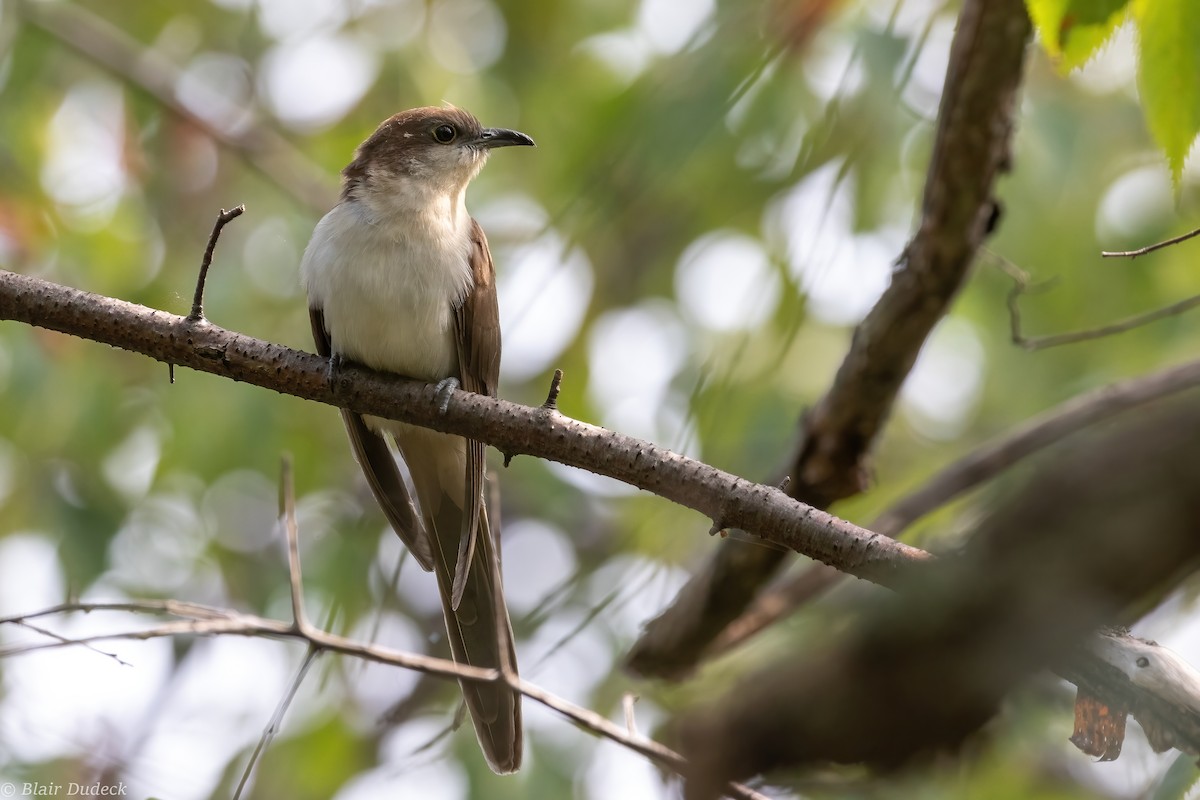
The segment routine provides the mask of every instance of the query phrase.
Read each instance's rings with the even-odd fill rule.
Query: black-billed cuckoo
[[[531,138],[513,130],[482,127],[473,115],[453,107],[424,107],[401,112],[384,121],[358,148],[352,162],[344,169],[341,201],[319,222],[302,259],[301,274],[308,296],[312,328],[319,354],[330,358],[333,370],[339,359],[439,384],[439,394],[447,399],[454,388],[494,396],[497,388],[501,342],[493,264],[484,232],[464,207],[465,190],[495,147],[535,144]],[[435,571],[454,660],[482,668],[499,668],[502,647],[508,664],[515,666],[511,629],[500,583],[494,579],[497,543],[489,526],[483,499],[485,472],[483,443],[345,410],[341,411],[353,451],[384,514],[421,567]],[[480,744],[491,768],[501,774],[517,770],[522,758],[521,696],[502,683],[461,683]],[[387,445],[385,436],[392,436],[411,474],[417,510]]]

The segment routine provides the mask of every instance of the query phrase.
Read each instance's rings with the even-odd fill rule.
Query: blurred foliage
[[[1077,68],[1094,56],[1121,24],[1130,21],[1137,27],[1139,45],[1139,89],[1149,128],[1170,162],[1173,179],[1178,182],[1187,156],[1200,132],[1200,70],[1200,6],[1189,0],[1027,0],[1030,14],[1038,30],[1043,46],[1064,72]]]
[[[472,188],[468,203],[488,231],[499,270],[506,351],[502,397],[538,404],[555,366],[564,369],[563,412],[675,448],[752,479],[767,479],[790,453],[799,417],[829,383],[860,317],[882,289],[916,218],[956,6],[927,0],[754,2],[683,0],[244,0],[50,3],[0,2],[0,267],[184,314],[216,210],[245,202],[249,212],[225,230],[209,281],[206,310],[217,325],[311,350],[296,264],[320,211],[270,178],[279,154],[251,147],[256,132],[275,131],[336,188],[336,174],[377,122],[402,107],[449,101],[536,138],[537,150],[499,153]],[[83,341],[7,323],[0,328],[0,614],[32,610],[69,598],[178,597],[287,618],[287,568],[274,522],[279,454],[295,455],[309,615],[333,631],[445,655],[432,582],[407,562],[364,488],[333,410],[180,369],[172,385],[163,365]],[[652,732],[670,710],[711,694],[761,658],[834,635],[846,619],[839,594],[805,611],[678,688],[633,683],[618,667],[641,622],[659,610],[713,545],[696,514],[574,471],[520,457],[501,471],[507,581],[525,677],[619,720],[623,692],[637,692],[639,727]],[[1032,57],[994,251],[1057,287],[1023,300],[1028,335],[1095,326],[1199,292],[1190,244],[1132,263],[1101,263],[1099,250],[1138,247],[1196,226],[1197,173],[1184,169],[1176,192],[1135,99],[1132,47],[1127,30],[1080,71],[1063,78],[1044,55]],[[283,644],[200,641],[161,647],[110,644],[130,668],[88,651],[56,651],[0,662],[0,780],[125,780],[133,796],[228,797],[303,652]],[[443,737],[459,702],[455,685],[324,657],[314,667],[259,769],[250,797],[598,797],[660,793],[654,770],[527,701],[527,767],[514,779],[489,774],[468,728]],[[834,510],[862,523],[958,454],[1078,392],[1192,356],[1194,319],[1182,316],[1115,338],[1031,354],[1010,345],[1005,300],[1011,281],[983,259],[952,313],[931,338],[877,455],[875,489]],[[1054,686],[1000,718],[964,762],[884,781],[839,773],[824,788],[796,775],[795,789],[815,796],[1076,797],[1099,791],[1135,794],[1156,781],[1168,762],[1128,755],[1117,765],[1091,765],[1067,746],[1071,713]],[[183,73],[171,99],[189,118],[37,18],[48,7],[106,23]],[[919,542],[968,529],[988,491],[935,514],[912,535]],[[30,705],[32,697],[72,696],[80,680],[93,700],[78,707]]]

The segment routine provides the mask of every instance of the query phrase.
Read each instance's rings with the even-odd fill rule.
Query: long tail
[[[497,551],[485,510],[481,509],[478,533],[469,573],[457,611],[452,608],[451,600],[463,515],[465,441],[457,437],[423,431],[397,438],[414,479],[414,485],[432,543],[433,562],[454,661],[482,668],[496,669],[501,667],[501,647],[505,648],[505,662],[515,668],[516,663],[511,626],[501,584],[493,578],[493,564]],[[521,695],[501,683],[460,682],[482,750],[491,768],[500,775],[517,771],[522,761]]]
[[[452,653],[455,661],[483,668],[500,668],[502,642],[507,651],[505,661],[515,668],[516,662],[511,625],[503,595],[503,588],[493,580],[492,563],[495,546],[485,512],[481,513],[478,539],[465,589],[457,610],[451,610],[451,595],[463,512],[448,497],[444,497],[439,512],[434,518],[435,538],[435,568]],[[501,683],[474,683],[463,682],[461,686],[483,751],[491,768],[499,774],[513,773],[520,767],[522,756],[521,696]]]

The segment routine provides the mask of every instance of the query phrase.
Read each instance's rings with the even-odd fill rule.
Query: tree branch
[[[829,391],[805,419],[801,444],[790,468],[789,494],[820,509],[863,490],[867,482],[869,452],[924,341],[956,295],[981,244],[994,222],[997,207],[991,193],[997,176],[1008,169],[1015,102],[1031,28],[1022,0],[969,0],[963,6],[951,50],[919,228],[902,255],[890,286],[854,333],[852,344]],[[716,636],[748,607],[762,586],[775,575],[787,554],[766,548],[749,547],[729,539],[681,591],[671,607],[650,623],[631,652],[628,664],[635,673],[675,679],[690,672]]]
[[[909,568],[928,559],[926,552],[891,540],[794,501],[775,488],[753,484],[651,444],[579,422],[543,408],[533,408],[456,391],[445,414],[438,412],[435,387],[346,365],[335,387],[328,384],[325,359],[227,331],[214,325],[0,270],[0,317],[73,334],[200,370],[304,398],[479,439],[511,452],[552,459],[628,482],[815,558],[887,586],[894,586]],[[477,669],[438,659],[365,645],[314,629],[190,603],[158,602],[65,605],[33,614],[0,619],[2,625],[68,610],[116,610],[165,612],[184,618],[177,622],[127,634],[83,638],[72,643],[87,643],[117,638],[228,634],[303,639],[320,648],[435,675],[466,680],[501,680],[498,671]],[[1094,695],[1117,704],[1135,696],[1141,706],[1163,716],[1162,726],[1196,735],[1182,740],[1200,745],[1200,715],[1171,704],[1182,690],[1135,685],[1118,664],[1131,659],[1111,647],[1103,654],[1085,652],[1064,676],[1087,685]],[[669,756],[594,714],[594,719],[560,698],[549,699],[523,680],[514,688],[570,716],[577,724],[618,741],[636,740],[638,750],[675,768]],[[30,650],[65,646],[58,641],[0,650],[0,657]]]
[[[684,723],[691,736],[682,749],[696,773],[689,785],[688,800],[712,797],[727,781],[773,769],[833,761],[894,769],[919,754],[955,746],[992,717],[1011,688],[1038,670],[1053,666],[1068,677],[1109,661],[1106,641],[1091,633],[1099,626],[1126,619],[1150,596],[1170,590],[1200,564],[1200,542],[1194,525],[1200,508],[1200,409],[1192,398],[1180,398],[1060,451],[992,509],[960,551],[901,576],[895,595],[877,599],[833,642],[782,655],[769,666],[743,678],[726,695]],[[1123,673],[1131,686],[1157,690],[1159,702],[1194,735],[1200,700],[1195,671],[1160,648],[1144,648]],[[1195,753],[1200,742],[1174,731],[1156,740]],[[1151,716],[1138,718],[1148,733],[1164,726]]]
[[[0,648],[0,659],[38,650],[76,645],[95,649],[91,642],[124,639],[145,639],[186,635],[230,634],[297,639],[308,643],[308,652],[266,727],[243,772],[235,797],[240,797],[257,761],[277,733],[285,713],[315,658],[326,650],[442,677],[451,677],[467,681],[503,681],[519,693],[555,711],[585,730],[616,742],[681,775],[689,768],[685,758],[659,742],[638,735],[631,725],[626,731],[590,709],[576,705],[518,677],[511,666],[502,665],[500,669],[485,669],[436,658],[353,641],[325,632],[309,623],[303,605],[303,590],[291,460],[285,457],[282,467],[281,524],[286,542],[293,619],[291,624],[223,609],[175,600],[110,603],[68,603],[29,613],[0,618],[0,626],[8,624],[30,627],[53,641]],[[140,630],[71,639],[30,624],[30,620],[76,611],[88,612],[110,610],[179,616],[179,621]],[[721,793],[738,800],[768,800],[765,796],[744,785],[733,783],[721,788]],[[499,569],[498,561],[493,560],[494,569]]]
[[[944,468],[918,488],[896,502],[877,517],[869,528],[878,534],[895,538],[918,519],[1007,470],[1017,463],[1099,422],[1145,404],[1200,385],[1200,359],[1151,374],[1105,386],[1076,397],[1020,425]],[[709,654],[717,654],[735,647],[794,611],[838,582],[844,575],[824,565],[812,565],[759,595],[749,610],[726,628],[711,647]]]
[[[40,279],[0,270],[0,319],[10,319],[98,341],[164,361],[314,401],[464,436],[491,444],[507,454],[529,454],[609,476],[703,513],[719,527],[736,527],[864,578],[882,581],[908,563],[924,558],[923,551],[882,537],[799,502],[772,487],[756,484],[641,440],[571,419],[550,408],[524,406],[468,392],[454,391],[445,414],[439,410],[434,386],[349,365],[340,369],[334,386],[328,380],[327,359],[225,330],[204,320],[196,321],[146,307],[57,285]]]

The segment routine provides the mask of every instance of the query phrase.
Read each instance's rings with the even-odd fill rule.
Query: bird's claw
[[[460,389],[460,383],[458,379],[454,377],[449,377],[439,381],[436,385],[436,395],[438,411],[442,414],[447,413],[451,397],[454,391]]]
[[[328,360],[326,375],[327,384],[331,390],[335,390],[343,359],[338,353],[332,353]]]

